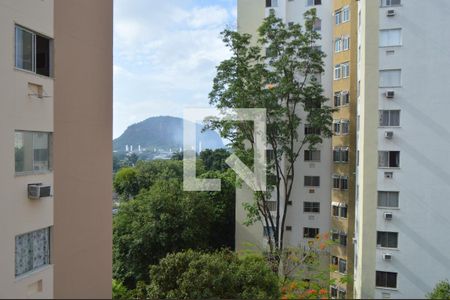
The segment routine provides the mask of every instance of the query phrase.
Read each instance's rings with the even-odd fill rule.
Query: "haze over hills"
[[[183,119],[169,116],[160,116],[158,117],[151,117],[141,122],[129,126],[122,135],[113,141],[113,147],[114,151],[125,151],[127,146],[133,146],[133,150],[138,150],[139,145],[143,149],[152,151],[155,149],[170,151],[168,150],[177,151],[183,147]],[[210,130],[202,131],[203,126],[197,123],[197,149],[201,144],[201,149],[215,149],[224,147],[223,141],[217,132]]]

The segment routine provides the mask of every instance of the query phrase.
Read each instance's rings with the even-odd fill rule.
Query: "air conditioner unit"
[[[386,91],[385,93],[385,97],[390,99],[394,98],[395,94],[395,92],[393,91]]]
[[[388,253],[383,253],[383,260],[392,260],[392,255]]]
[[[392,179],[393,177],[393,172],[384,172],[384,177],[388,179]]]
[[[395,16],[396,12],[395,14],[395,10],[387,10],[387,15],[388,17],[392,17]]]
[[[391,212],[385,212],[384,215],[384,219],[387,220],[392,220],[393,218],[393,213]]]
[[[394,135],[394,132],[392,131],[386,131],[385,134],[385,138],[388,139],[392,139]]]
[[[29,184],[28,187],[28,198],[31,199],[38,199],[51,196],[51,186],[49,185],[44,185],[41,183],[36,183],[34,184]]]

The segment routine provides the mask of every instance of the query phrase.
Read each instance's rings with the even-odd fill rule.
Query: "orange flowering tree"
[[[331,299],[330,286],[340,283],[345,284],[349,279],[347,275],[338,280],[330,277],[330,272],[334,271],[335,267],[329,264],[329,248],[335,243],[329,239],[329,233],[325,233],[308,242],[308,245],[301,247],[285,249],[284,256],[285,261],[283,273],[285,274],[281,279],[281,291],[282,299]]]

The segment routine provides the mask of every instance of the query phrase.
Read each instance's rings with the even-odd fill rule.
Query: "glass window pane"
[[[15,35],[15,67],[31,71],[34,71],[33,64],[34,66],[34,60],[33,62],[34,56],[33,54],[34,50],[34,37],[32,33],[25,30],[16,26]]]
[[[50,264],[50,228],[46,228],[17,236],[15,239],[15,274],[18,276],[44,266]]]

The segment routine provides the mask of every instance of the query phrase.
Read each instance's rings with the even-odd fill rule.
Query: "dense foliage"
[[[445,281],[440,281],[435,287],[432,292],[426,295],[427,298],[430,299],[450,299],[450,282],[447,280],[443,280]]]
[[[280,299],[278,276],[272,272],[265,259],[261,256],[249,255],[240,258],[235,253],[228,251],[222,251],[210,253],[205,253],[189,250],[180,253],[170,254],[161,260],[159,264],[150,267],[150,283],[146,288],[147,296],[152,299],[210,299],[214,298],[227,299]]]
[[[183,162],[175,160],[157,160],[153,161],[139,161],[135,167],[122,168],[115,176],[114,185],[121,199],[118,211],[114,218],[113,230],[114,254],[113,277],[129,288],[134,288],[138,281],[148,281],[148,266],[155,264],[169,253],[190,249],[213,250],[223,248],[234,248],[234,228],[235,176],[231,170],[218,171],[213,168],[205,169],[200,159],[198,165],[199,177],[222,179],[222,190],[218,192],[184,192],[182,185]],[[223,151],[218,151],[219,155],[223,157]]]

